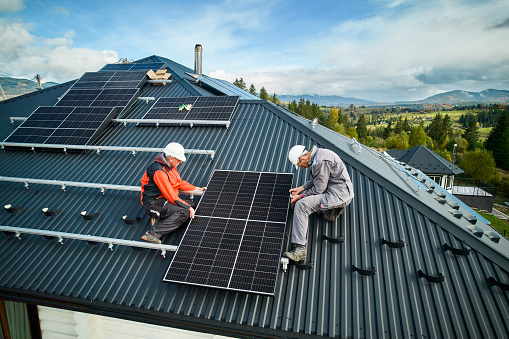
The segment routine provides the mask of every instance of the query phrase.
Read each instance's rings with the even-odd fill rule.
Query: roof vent
[[[198,43],[195,47],[195,74],[200,75],[202,75],[202,46],[199,44]]]

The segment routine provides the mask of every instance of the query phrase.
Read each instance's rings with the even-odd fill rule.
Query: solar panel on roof
[[[239,100],[239,96],[230,96],[202,97],[195,96],[191,97],[162,97],[158,99],[142,119],[159,119],[182,120],[191,120],[195,121],[199,120],[216,121],[230,121]]]
[[[151,69],[153,70],[157,70],[162,68],[166,65],[165,64],[164,62],[156,62],[152,63],[137,63],[115,64],[108,64],[103,67],[98,71],[121,71],[138,70],[142,70],[147,71]]]
[[[70,89],[59,101],[55,106],[72,106],[76,107],[81,106],[90,106],[113,107],[120,107],[122,109],[130,104],[135,98],[139,91],[137,88],[115,88],[113,89]]]
[[[10,143],[45,144],[80,145],[87,145],[94,141],[110,121],[114,114],[116,109],[113,107],[76,107],[54,106],[40,106],[4,141]]]
[[[274,295],[288,211],[289,197],[293,174],[284,173],[245,172],[216,170],[211,179],[196,211],[196,216],[190,223],[162,281],[196,285],[263,294]]]
[[[93,72],[87,72],[73,85],[72,89],[89,89],[112,88],[138,88],[142,87],[146,80],[146,71],[140,70],[134,71],[115,71]]]

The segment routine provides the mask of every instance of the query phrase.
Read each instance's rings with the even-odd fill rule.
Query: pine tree
[[[244,90],[248,90],[247,89],[246,85],[242,77],[239,79],[234,79],[236,80],[232,83],[236,86]]]
[[[509,170],[509,163],[508,159],[509,151],[509,115],[506,109],[499,118],[496,125],[492,130],[488,136],[486,140],[485,145],[486,149],[492,151],[494,159],[495,159],[497,166],[506,170]]]
[[[249,89],[249,93],[255,96],[258,96],[258,93],[257,93],[254,85],[252,84],[251,84]]]
[[[260,90],[260,99],[265,100],[270,100],[270,97],[264,87],[262,86]]]
[[[365,115],[360,115],[358,120],[357,122],[357,126],[356,130],[359,138],[360,140],[364,140],[367,138],[368,134]]]
[[[463,131],[462,137],[467,140],[468,144],[469,144],[467,150],[472,151],[476,149],[476,144],[479,137],[479,133],[477,128],[476,125],[476,121],[472,120],[471,119],[468,123],[467,127],[464,132]]]

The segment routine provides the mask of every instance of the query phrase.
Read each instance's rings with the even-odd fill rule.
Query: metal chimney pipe
[[[198,43],[195,47],[195,74],[200,75],[202,75],[202,46],[199,44]]]

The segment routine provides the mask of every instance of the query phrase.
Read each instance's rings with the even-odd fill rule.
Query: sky
[[[203,45],[203,74],[230,81],[242,77],[248,86],[253,83],[258,91],[262,86],[272,95],[337,95],[381,102],[417,100],[452,90],[479,91],[490,89],[509,90],[509,0],[324,0],[302,1],[278,0],[189,0],[185,1],[163,0],[142,1],[92,0],[0,0],[0,76],[32,79],[39,73],[45,82],[50,81],[61,83],[78,78],[85,72],[98,70],[105,64],[124,58],[135,60],[154,55],[162,56],[193,69],[195,44]]]

